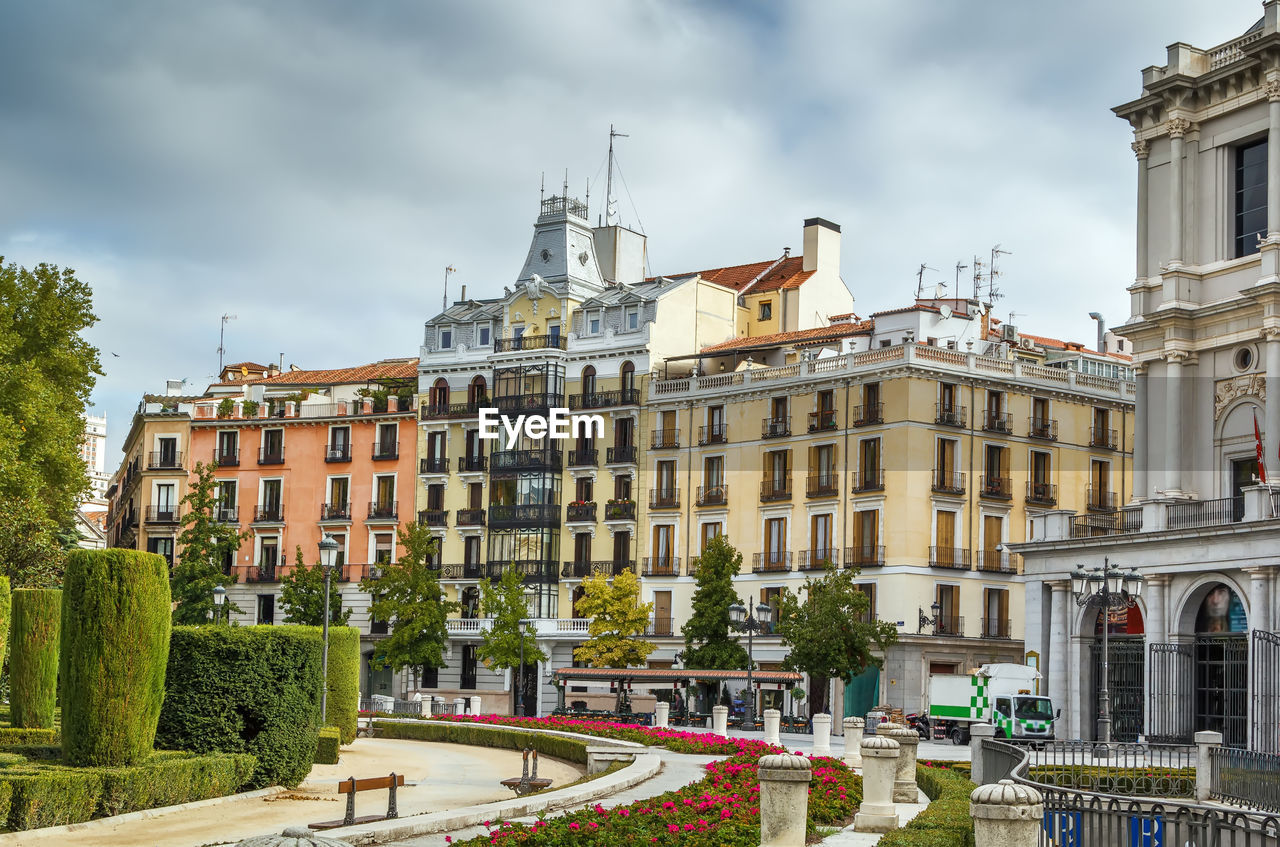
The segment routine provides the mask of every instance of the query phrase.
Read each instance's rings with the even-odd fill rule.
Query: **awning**
[[[581,681],[644,683],[669,683],[684,682],[688,683],[722,681],[747,681],[747,670],[707,670],[652,668],[581,668],[565,667],[555,670],[555,677],[562,681]],[[799,684],[803,678],[799,672],[772,670],[753,670],[751,676],[753,683],[791,685]]]

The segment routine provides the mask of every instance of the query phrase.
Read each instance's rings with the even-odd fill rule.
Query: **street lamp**
[[[339,546],[330,534],[326,533],[319,543],[320,564],[324,571],[325,584],[323,620],[322,676],[322,726],[327,725],[327,689],[328,685],[327,668],[329,645],[328,633],[330,614],[330,586],[331,576]]]
[[[220,584],[213,589],[213,603],[214,607],[213,614],[215,624],[219,623],[226,598],[226,589]]]
[[[919,615],[918,626],[918,633],[922,632],[927,627],[933,627],[935,636],[938,634],[938,629],[942,608],[941,604],[937,599],[931,604],[930,609],[932,616],[926,616],[921,608],[918,611]]]
[[[517,671],[516,702],[516,714],[523,717],[523,686],[525,661],[524,658],[525,648],[526,628],[528,624],[533,623],[533,619],[522,619],[519,621],[520,631],[520,659]]]
[[[1099,608],[1102,619],[1102,635],[1101,714],[1098,720],[1098,735],[1103,745],[1109,750],[1111,742],[1111,716],[1109,686],[1109,610],[1131,608],[1141,593],[1146,579],[1134,569],[1126,570],[1104,558],[1104,566],[1086,570],[1078,564],[1071,574],[1072,590],[1078,607],[1094,606]]]
[[[754,728],[755,710],[755,697],[753,679],[753,634],[758,631],[764,633],[772,622],[773,610],[771,606],[761,602],[755,609],[755,617],[752,616],[743,601],[740,599],[730,606],[728,610],[731,624],[735,629],[746,632],[748,636],[748,663],[747,674],[748,702],[745,719]]]

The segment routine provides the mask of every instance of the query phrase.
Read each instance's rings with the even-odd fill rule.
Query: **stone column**
[[[1194,734],[1194,739],[1197,749],[1195,797],[1197,803],[1206,803],[1209,799],[1212,782],[1212,767],[1210,755],[1210,749],[1222,746],[1223,734],[1215,731],[1199,731]]]
[[[982,785],[971,793],[971,816],[974,822],[975,847],[1037,847],[1044,816],[1043,796],[1034,788],[1004,779],[995,784]]]
[[[461,715],[466,713],[466,709],[467,699],[460,697],[453,699],[455,715]]]
[[[712,733],[724,737],[728,737],[727,728],[727,724],[728,708],[721,705],[717,705],[712,708]]]
[[[1190,128],[1190,123],[1186,118],[1174,117],[1168,121],[1167,126],[1170,137],[1170,184],[1169,191],[1170,265],[1181,264],[1183,257],[1183,222],[1184,188],[1183,162],[1184,156],[1184,136]]]
[[[892,737],[899,743],[900,753],[897,762],[892,796],[895,803],[918,803],[919,797],[916,775],[917,750],[920,740],[917,730],[905,728],[893,732]]]
[[[1182,491],[1182,464],[1187,460],[1182,448],[1182,365],[1188,354],[1180,351],[1172,351],[1166,354],[1165,383],[1166,402],[1165,407],[1165,475],[1164,488],[1167,495],[1179,495]]]
[[[655,704],[654,719],[654,724],[656,728],[667,728],[668,726],[670,704],[665,702],[660,701]]]
[[[1144,499],[1152,496],[1149,487],[1149,460],[1147,428],[1150,422],[1149,411],[1149,391],[1147,370],[1145,366],[1140,365],[1135,368],[1135,378],[1136,388],[1135,395],[1133,461],[1133,498]]]
[[[1055,709],[1067,705],[1069,671],[1067,658],[1068,638],[1068,597],[1070,585],[1065,581],[1057,581],[1050,584],[1052,589],[1049,634],[1047,693],[1053,702]]]
[[[1149,215],[1148,165],[1149,145],[1145,140],[1137,139],[1130,145],[1138,160],[1137,203],[1137,234],[1136,279],[1140,281],[1148,278],[1148,251]]]
[[[813,754],[817,756],[831,756],[830,740],[832,715],[820,712],[812,717],[813,737]]]
[[[1280,150],[1280,81],[1273,79],[1267,82],[1266,87],[1269,103],[1269,112],[1267,180],[1268,235],[1280,233],[1280,157],[1270,155],[1271,151]]]
[[[470,698],[470,708],[471,714],[480,714],[482,707],[482,698],[478,695],[472,695]]]
[[[777,754],[760,757],[758,763],[761,847],[805,847],[809,783],[811,776],[811,766],[808,758],[789,754]]]
[[[892,798],[893,786],[900,749],[896,740],[882,733],[863,738],[861,745],[863,763],[863,801],[854,819],[854,829],[858,832],[887,832],[898,828],[898,817]]]
[[[860,717],[845,717],[843,721],[844,738],[845,748],[843,761],[849,768],[862,768],[861,745],[865,724],[865,719]]]
[[[992,724],[982,723],[974,723],[969,726],[971,757],[971,779],[978,785],[991,781],[991,775],[985,772],[985,756],[983,750],[983,746],[986,741],[994,738],[995,728]]]
[[[1261,332],[1265,371],[1265,385],[1266,391],[1263,426],[1265,462],[1268,470],[1268,481],[1280,481],[1280,461],[1277,461],[1280,448],[1280,328],[1266,327]],[[1269,158],[1269,169],[1273,162],[1280,162],[1280,146],[1276,146],[1277,155]],[[1272,102],[1273,111],[1280,103]],[[1269,192],[1273,190],[1269,184]],[[1280,190],[1279,186],[1274,190]]]
[[[766,709],[763,714],[764,742],[776,746],[780,746],[780,720],[781,714],[779,710],[775,709]]]

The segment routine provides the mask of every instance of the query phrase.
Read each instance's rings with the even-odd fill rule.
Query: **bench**
[[[383,820],[398,818],[396,788],[405,785],[404,776],[393,773],[388,776],[360,779],[352,777],[338,784],[338,793],[348,795],[346,814],[342,820],[330,821],[308,824],[311,830],[325,830]],[[355,817],[355,794],[362,791],[389,789],[388,809],[386,815],[370,815]]]
[[[537,751],[526,747],[523,752],[522,776],[518,778],[511,778],[500,781],[501,785],[510,789],[519,797],[549,787],[553,780],[537,777],[537,763],[538,755]],[[532,773],[530,773],[530,761],[532,753]]]
[[[368,717],[358,717],[357,722],[357,737],[375,737],[374,717],[372,715]]]

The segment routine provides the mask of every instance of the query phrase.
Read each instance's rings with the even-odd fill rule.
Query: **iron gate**
[[[1253,710],[1251,749],[1260,752],[1275,754],[1280,753],[1280,634],[1258,630],[1253,632],[1251,669]]]
[[[1145,688],[1144,661],[1145,639],[1140,636],[1122,636],[1110,635],[1109,640],[1109,662],[1108,685],[1111,702],[1112,740],[1124,742],[1136,742],[1143,727],[1143,695]],[[1099,637],[1091,646],[1091,657],[1095,728],[1097,719],[1101,714],[1102,644]]]
[[[1198,635],[1195,640],[1195,686],[1194,703],[1195,729],[1217,731],[1223,733],[1225,746],[1244,747],[1248,739],[1247,703],[1248,699],[1248,642],[1243,634],[1225,635]]]
[[[1191,697],[1195,664],[1192,644],[1166,643],[1152,643],[1151,649],[1150,723],[1148,737],[1150,743],[1183,744],[1192,742],[1194,733]]]

